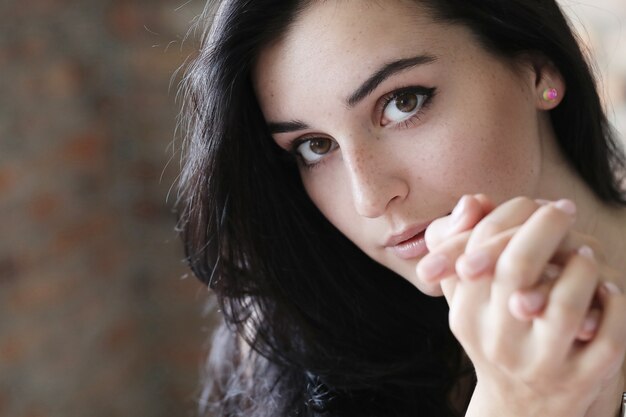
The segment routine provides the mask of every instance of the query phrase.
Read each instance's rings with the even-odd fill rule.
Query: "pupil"
[[[317,154],[323,154],[327,153],[330,149],[330,141],[323,139],[314,139],[316,140],[311,140],[310,145],[309,144],[311,151],[312,151]]]
[[[417,98],[415,94],[406,93],[399,96],[396,100],[396,105],[399,110],[406,113],[413,111],[417,105]]]

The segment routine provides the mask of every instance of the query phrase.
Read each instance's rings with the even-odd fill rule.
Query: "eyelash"
[[[415,121],[419,120],[423,113],[428,107],[436,94],[436,88],[429,88],[421,86],[408,86],[392,91],[381,98],[380,102],[377,106],[376,115],[382,115],[387,106],[394,100],[405,94],[413,94],[425,97],[424,101],[419,110],[412,116],[408,119],[395,124],[392,123],[384,127],[389,128],[393,128],[404,129],[415,125]]]
[[[301,155],[297,151],[300,145],[308,141],[309,141],[321,138],[318,136],[308,137],[298,138],[293,140],[289,143],[287,148],[290,155],[297,161],[299,166],[307,170],[312,170],[317,167],[321,166],[325,158],[321,159],[319,162],[311,163],[306,163]],[[331,141],[333,139],[327,138]]]
[[[420,108],[413,116],[394,125],[392,124],[386,125],[385,128],[389,128],[404,129],[413,126],[417,120],[419,120],[425,110],[428,108],[436,94],[436,88],[431,88],[420,86],[407,86],[395,90],[385,95],[381,98],[376,106],[376,115],[380,119],[386,107],[395,99],[406,93],[425,96],[424,101]],[[320,138],[319,136],[306,137],[297,138],[289,142],[286,148],[291,155],[297,160],[299,165],[307,170],[311,170],[322,165],[326,158],[323,158],[318,162],[307,164],[297,150],[300,145],[308,141]]]

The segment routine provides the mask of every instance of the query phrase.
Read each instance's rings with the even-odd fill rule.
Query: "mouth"
[[[388,249],[392,251],[399,258],[408,260],[422,257],[429,252],[425,240],[425,232],[427,228],[435,219],[428,222],[409,227],[402,231],[389,237],[384,245]]]
[[[423,231],[414,236],[391,247],[391,250],[399,257],[403,259],[413,259],[421,257],[428,253],[428,249],[426,245],[424,236],[425,232]]]
[[[430,222],[428,223],[411,227],[400,233],[390,237],[385,244],[385,247],[391,250],[394,254],[402,259],[414,259],[425,255],[428,251],[425,241],[425,231]]]

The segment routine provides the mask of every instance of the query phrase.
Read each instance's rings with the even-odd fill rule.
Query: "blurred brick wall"
[[[166,197],[179,165],[171,147],[177,109],[174,99],[176,84],[169,90],[170,77],[195,47],[194,41],[180,44],[192,19],[202,5],[202,0],[31,0],[0,0],[0,417],[193,416],[199,368],[204,351],[208,322],[200,315],[207,291],[192,278],[186,279],[179,242],[174,234],[174,217]],[[587,41],[596,48],[614,121],[622,133],[626,132],[626,3],[622,0],[577,1],[563,0],[568,11],[585,26]]]
[[[201,311],[207,293],[194,278],[185,279],[180,244],[174,232],[175,219],[166,197],[178,169],[178,156],[173,156],[171,147],[177,110],[174,100],[176,85],[168,92],[171,75],[191,52],[194,42],[180,46],[199,1],[176,10],[184,1],[146,0],[0,0],[0,416],[30,417],[117,416],[193,416],[199,369],[206,337]]]

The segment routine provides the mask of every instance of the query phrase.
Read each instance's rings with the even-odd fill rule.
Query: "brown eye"
[[[328,154],[338,147],[337,143],[333,140],[329,138],[313,138],[302,141],[297,147],[296,151],[300,156],[305,165],[312,165],[323,158]]]
[[[316,154],[321,155],[325,154],[330,151],[332,144],[329,139],[319,138],[321,139],[314,139],[309,141],[309,148],[312,152]]]
[[[385,100],[386,102],[383,107],[381,125],[386,126],[391,124],[396,125],[410,119],[422,110],[427,101],[434,93],[434,89],[427,89],[420,87],[416,87],[404,91],[400,91],[392,93],[391,97]]]
[[[404,93],[395,98],[395,103],[396,107],[399,111],[407,113],[412,111],[416,108],[418,104],[418,100],[416,94],[412,93]]]

